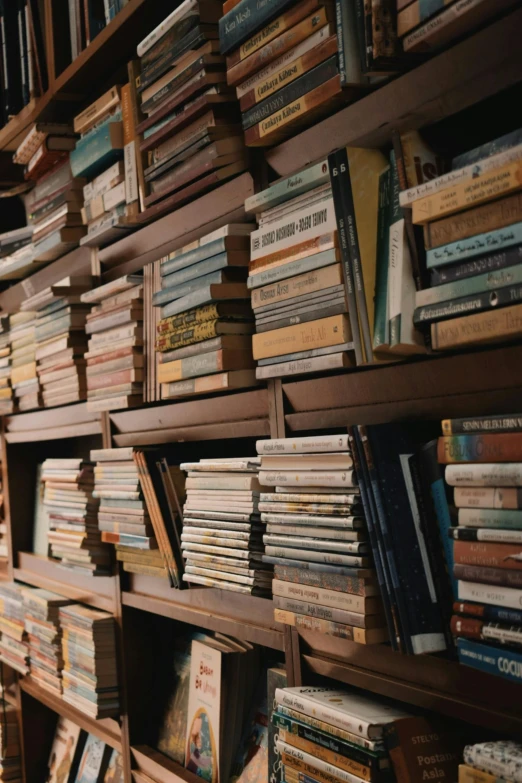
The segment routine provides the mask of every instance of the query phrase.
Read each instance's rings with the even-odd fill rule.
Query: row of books
[[[70,719],[60,716],[57,722],[48,762],[48,775],[46,779],[49,783],[123,783],[124,778],[123,761],[121,753],[107,745],[97,737],[84,731]]]
[[[57,64],[59,72],[76,59],[79,55],[115,17],[127,4],[129,0],[86,0],[70,0],[59,23],[61,45],[57,60]]]

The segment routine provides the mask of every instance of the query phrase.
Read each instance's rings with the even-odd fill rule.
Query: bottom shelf
[[[115,719],[107,718],[99,720],[93,719],[65,701],[62,697],[42,687],[32,680],[30,675],[19,679],[19,684],[22,691],[65,718],[69,719],[81,728],[94,735],[113,748],[122,753],[122,738],[120,725]]]
[[[131,752],[133,761],[133,766],[140,772],[145,774],[156,783],[197,783],[201,783],[201,778],[190,772],[158,751],[146,745],[142,745],[131,748]]]

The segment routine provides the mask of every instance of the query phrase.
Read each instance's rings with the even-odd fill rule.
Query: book
[[[517,433],[504,433],[494,434],[486,433],[484,434],[461,434],[441,437],[438,441],[438,458],[440,463],[446,464],[467,462],[480,463],[490,463],[517,462],[521,460],[521,454],[518,450],[522,442],[521,436]]]
[[[437,248],[456,241],[470,238],[518,223],[522,217],[522,194],[516,193],[511,196],[476,207],[446,218],[427,224],[424,233],[425,248],[430,249]],[[482,247],[481,256],[484,251]]]
[[[510,650],[496,647],[467,639],[460,638],[456,641],[460,663],[490,674],[506,678],[511,681],[519,682],[521,676],[522,654]]]
[[[59,783],[63,780],[72,780],[77,770],[85,739],[81,735],[80,727],[76,725],[70,720],[60,716],[57,725],[48,763],[49,779],[50,783]]]
[[[459,434],[476,433],[509,432],[509,433],[522,432],[522,418],[515,414],[509,415],[497,415],[489,416],[448,419],[442,420],[441,424],[444,437]]]
[[[465,763],[493,775],[497,775],[510,780],[516,780],[520,776],[518,767],[520,762],[521,752],[521,747],[519,743],[508,740],[486,743],[482,743],[471,745],[467,745],[464,749],[463,756]]]
[[[522,313],[522,305],[517,305],[510,307],[504,307],[499,310],[454,318],[447,321],[438,322],[431,325],[431,342],[434,350],[445,350],[475,344],[481,344],[506,340],[515,340],[520,334],[520,320]]]
[[[402,781],[414,783],[434,774],[456,780],[464,742],[450,730],[441,721],[418,716],[400,720],[386,726],[384,730],[384,739],[396,775]],[[419,755],[417,745],[422,742],[425,753]]]

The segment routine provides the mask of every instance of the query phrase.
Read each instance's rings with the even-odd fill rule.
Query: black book
[[[219,33],[221,54],[227,54],[236,48],[274,18],[280,15],[289,7],[294,4],[294,0],[266,0],[262,3],[257,0],[241,0],[236,6],[219,20]]]
[[[159,59],[148,68],[143,69],[141,75],[141,88],[142,90],[151,85],[165,73],[184,54],[192,49],[197,49],[211,38],[216,37],[215,30],[216,25],[206,25],[202,24],[195,27]]]
[[[518,264],[522,259],[522,246],[520,245],[481,257],[444,266],[437,269],[432,269],[430,273],[430,287],[436,286],[488,272],[492,272]]]
[[[4,100],[6,120],[15,115],[23,108],[21,61],[18,24],[18,10],[17,3],[9,0],[3,0],[0,12],[2,19],[4,74]]]

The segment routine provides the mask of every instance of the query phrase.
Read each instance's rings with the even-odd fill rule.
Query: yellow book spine
[[[351,341],[352,337],[347,315],[338,315],[318,320],[253,335],[253,353],[254,359],[270,358],[296,352],[307,349],[313,349],[336,345]]]

